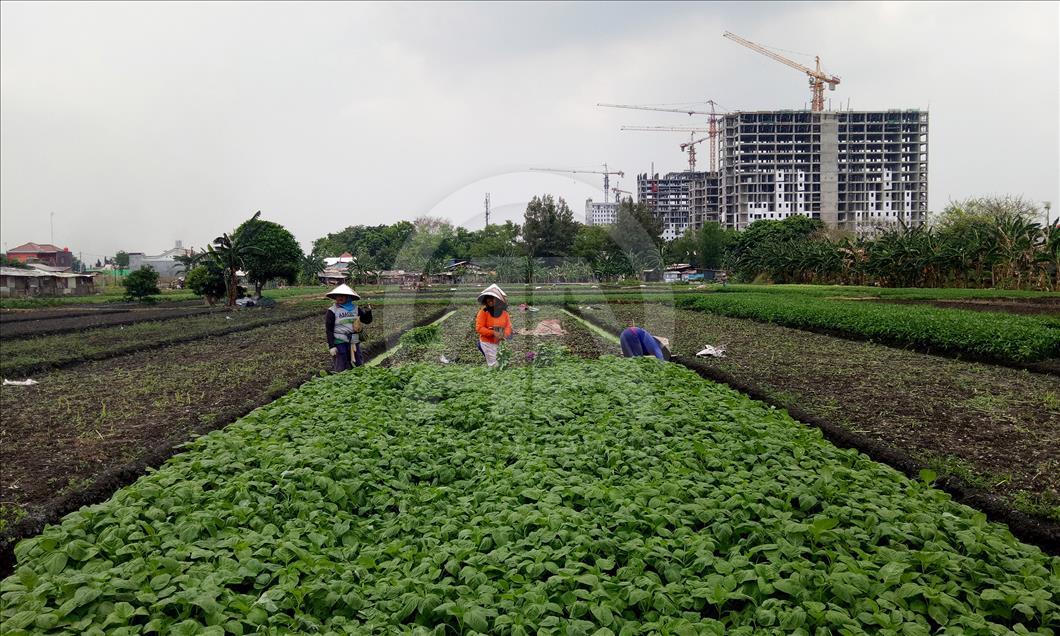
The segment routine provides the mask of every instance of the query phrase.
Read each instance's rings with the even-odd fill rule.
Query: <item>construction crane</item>
[[[707,136],[699,139],[691,140],[680,145],[682,151],[688,151],[689,171],[694,173],[696,160],[695,159],[696,153],[695,146],[700,143],[711,138]]]
[[[708,115],[708,128],[703,131],[696,130],[687,132],[708,132],[711,141],[710,148],[710,171],[716,172],[718,124],[721,118],[716,111],[717,103],[710,99],[704,102],[710,106],[710,112],[692,109],[666,108],[647,106],[612,104],[601,103],[597,106],[614,108],[681,113],[691,116],[696,115]],[[633,130],[633,127],[623,127],[622,130]]]
[[[616,175],[620,177],[624,177],[624,171],[609,171],[606,163],[602,165],[604,171],[584,170],[558,169],[546,168],[528,168],[532,171],[539,171],[559,173],[571,173],[575,174],[579,173],[588,174],[602,174],[604,182],[604,194],[605,202],[609,202],[610,193],[609,178],[610,175]]]
[[[620,201],[620,194],[628,194],[632,198],[634,192],[627,191],[616,187],[611,189],[614,194],[616,203]]]
[[[697,140],[693,139],[697,133],[709,133],[708,129],[689,127],[663,127],[655,126],[651,127],[633,126],[622,126],[622,130],[662,132],[686,132],[690,133],[690,141],[680,144],[681,151],[687,151],[689,155],[689,170],[694,172],[696,163],[695,156],[695,145],[711,138],[709,134],[705,137]]]
[[[839,76],[829,75],[822,71],[820,57],[815,55],[817,69],[812,69],[776,53],[761,45],[745,39],[730,32],[724,32],[724,37],[802,72],[808,76],[812,95],[811,112],[824,112],[824,85],[828,84],[829,89],[834,91],[840,80]]]

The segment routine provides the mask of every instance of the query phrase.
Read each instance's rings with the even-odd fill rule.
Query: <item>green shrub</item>
[[[125,288],[125,295],[126,299],[144,302],[150,302],[150,296],[161,294],[161,291],[158,286],[159,276],[158,272],[147,266],[142,266],[139,270],[132,272],[122,280],[122,284]]]

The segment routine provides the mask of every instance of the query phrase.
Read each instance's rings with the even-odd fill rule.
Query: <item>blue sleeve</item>
[[[640,334],[643,349],[650,353],[660,360],[664,360],[664,356],[658,343],[652,335],[645,330],[641,329]]]

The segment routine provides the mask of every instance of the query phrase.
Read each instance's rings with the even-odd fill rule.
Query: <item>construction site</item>
[[[897,225],[918,226],[925,222],[928,209],[928,111],[916,109],[854,110],[826,108],[825,90],[835,90],[841,79],[822,70],[819,56],[813,69],[755,43],[728,32],[725,37],[807,75],[811,92],[810,109],[725,111],[713,100],[705,101],[710,110],[600,103],[604,107],[674,113],[707,118],[703,124],[688,126],[623,126],[621,130],[688,134],[690,138],[678,147],[689,156],[687,170],[637,174],[636,201],[647,204],[662,222],[664,240],[674,239],[711,221],[728,229],[741,230],[757,220],[780,220],[796,214],[820,220],[826,227],[866,234]],[[623,173],[606,169],[602,171],[565,171],[604,174],[605,202],[586,201],[586,223],[596,225],[612,224],[622,191],[609,186],[608,176]],[[709,169],[697,171],[697,145],[709,151]]]

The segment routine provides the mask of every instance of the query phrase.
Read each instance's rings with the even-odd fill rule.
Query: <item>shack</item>
[[[0,297],[51,297],[88,295],[96,293],[94,275],[90,273],[45,272],[41,270],[0,267]]]

